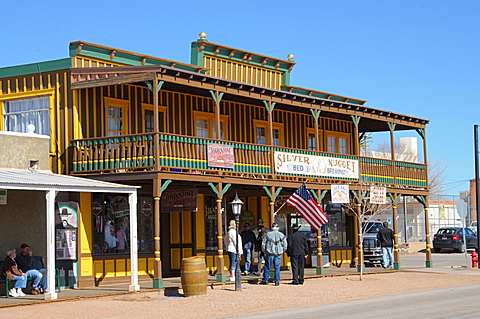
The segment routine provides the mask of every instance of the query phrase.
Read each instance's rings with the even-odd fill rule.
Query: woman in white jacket
[[[243,248],[241,236],[238,236],[237,233],[235,220],[231,220],[229,224],[229,229],[226,238],[227,250],[230,261],[230,265],[229,269],[230,275],[230,281],[235,281],[235,271],[237,263],[236,259],[237,257],[237,247],[239,247],[239,254],[241,255],[243,251],[242,246]],[[238,246],[237,243],[237,238],[238,240]]]

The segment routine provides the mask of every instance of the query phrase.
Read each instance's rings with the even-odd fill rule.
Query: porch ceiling
[[[210,96],[209,90],[217,90],[225,93],[224,98],[231,101],[263,106],[263,100],[275,102],[277,108],[310,114],[310,109],[320,110],[322,116],[351,121],[353,116],[360,116],[359,132],[376,132],[389,130],[387,122],[396,124],[395,130],[409,130],[423,128],[428,124],[429,120],[373,108],[363,105],[327,99],[247,84],[166,66],[127,66],[125,67],[89,68],[71,68],[71,89],[75,90],[89,88],[123,84],[127,83],[147,86],[145,82],[155,80],[164,81],[163,89],[182,92],[188,87],[189,92],[203,96]]]

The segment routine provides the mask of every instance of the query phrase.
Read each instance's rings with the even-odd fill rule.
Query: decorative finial
[[[205,40],[207,36],[208,35],[204,32],[202,32],[199,34],[199,38],[202,40]]]
[[[294,59],[294,55],[290,53],[290,55],[289,53],[287,57],[289,61],[293,61]]]

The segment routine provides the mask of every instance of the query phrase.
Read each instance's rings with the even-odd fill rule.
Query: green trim
[[[399,263],[394,263],[394,269],[396,270],[400,270],[401,268],[401,264]]]
[[[33,74],[43,73],[62,70],[69,69],[72,67],[71,60],[70,58],[63,58],[65,59],[54,60],[42,62],[27,64],[16,66],[12,66],[8,67],[0,68],[0,78],[9,77],[20,76],[24,75]]]
[[[425,130],[422,128],[418,129],[416,129],[417,133],[421,136],[422,139],[425,139]]]
[[[354,195],[354,197],[358,200],[356,201],[360,203],[361,201],[355,190],[351,190],[351,191]]]
[[[317,267],[316,270],[316,275],[324,275],[325,273],[325,268],[323,267]],[[323,264],[323,261],[322,262]]]
[[[228,183],[230,184],[225,185],[225,186],[222,190],[222,195],[224,195],[232,185],[233,184]]]
[[[222,99],[222,98],[224,94],[224,92],[220,92],[218,96],[218,100],[217,102],[217,98],[214,91],[213,90],[209,90],[210,93],[214,101],[215,105],[218,105]]]
[[[328,192],[328,190],[324,190],[321,195],[321,199],[322,201]]]
[[[203,50],[202,52],[199,52],[198,47],[198,42],[193,42],[191,45],[191,51],[190,62],[192,65],[196,65],[202,67],[203,67],[204,54]]]
[[[269,187],[263,186],[263,188],[269,197],[271,202],[273,199],[272,200],[272,195],[268,188]]]
[[[316,193],[313,189],[309,189],[310,192],[317,202],[318,202],[318,197]]]
[[[161,187],[161,192],[162,194],[164,190],[165,191],[169,185],[172,181],[173,180],[166,180]]]
[[[277,102],[271,102],[269,103],[268,101],[264,100],[263,101],[264,104],[267,111],[269,115],[274,108],[276,103]]]
[[[359,122],[360,122],[361,118],[360,116],[352,115],[351,116],[352,120],[355,126],[358,126]]]
[[[396,123],[387,122],[390,132],[394,132],[396,125]]]
[[[274,197],[275,195],[275,199],[276,199],[283,188],[284,187],[278,187],[276,191]]]
[[[216,187],[215,186],[212,182],[209,182],[208,184],[212,189],[217,196],[218,197],[219,197],[219,193]]]
[[[159,81],[158,83],[157,90],[157,94],[160,91],[164,83],[164,81]],[[151,91],[153,91],[153,86],[151,82],[152,81],[145,81],[145,82],[147,86],[150,90]]]
[[[282,74],[282,85],[290,85],[290,80],[291,76],[289,71],[287,71]]]
[[[426,268],[432,268],[433,266],[433,261],[426,261]]]
[[[216,282],[222,282],[222,283],[226,282],[226,274],[216,274]]]
[[[153,288],[155,289],[159,289],[164,288],[163,279],[153,279]]]
[[[317,121],[320,115],[321,111],[322,110],[318,110],[310,109],[311,112],[315,120],[316,121]]]

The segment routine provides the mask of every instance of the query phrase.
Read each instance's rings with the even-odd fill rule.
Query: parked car
[[[473,230],[476,235],[477,233],[477,221],[472,221],[470,225],[470,229],[472,229],[472,232]]]
[[[455,227],[441,227],[434,236],[433,244],[434,252],[439,252],[443,249],[447,249],[454,250],[458,252],[465,252],[465,249],[473,249],[477,248],[477,237],[475,233],[469,228]],[[464,242],[464,229],[465,231],[465,237],[466,245]]]
[[[371,221],[369,222],[362,222],[363,244],[364,262],[377,263],[381,263],[383,254],[382,253],[381,245],[377,239],[377,235],[379,231],[383,228],[382,222],[376,221]]]

